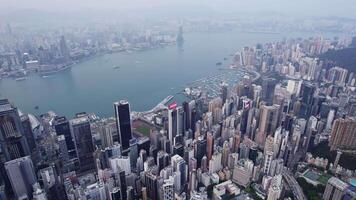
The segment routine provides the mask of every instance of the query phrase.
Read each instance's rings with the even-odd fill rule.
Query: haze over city
[[[356,2],[348,0],[154,0],[27,0],[0,0],[0,200],[211,200],[352,200],[356,198]]]

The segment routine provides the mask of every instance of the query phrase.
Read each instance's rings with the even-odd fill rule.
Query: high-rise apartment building
[[[331,137],[329,143],[330,149],[333,150],[341,149],[342,150],[356,150],[356,118],[352,117],[347,117],[346,119],[342,118],[335,120],[332,128]]]

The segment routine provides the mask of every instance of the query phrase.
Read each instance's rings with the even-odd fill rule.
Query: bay
[[[64,115],[70,118],[76,113],[81,112],[94,113],[102,117],[114,116],[113,102],[124,98],[130,102],[132,110],[137,111],[149,110],[168,95],[174,95],[183,89],[189,83],[195,80],[218,73],[218,68],[230,66],[231,55],[245,46],[249,46],[261,43],[279,41],[285,38],[305,37],[322,35],[318,33],[281,33],[277,34],[230,31],[231,32],[207,33],[184,33],[184,40],[183,51],[174,45],[156,49],[129,53],[117,53],[94,57],[86,61],[73,65],[71,69],[43,78],[36,74],[30,75],[25,81],[17,81],[9,78],[0,80],[0,98],[7,98],[24,112],[38,115],[51,110],[60,115]],[[334,37],[335,33],[325,33],[325,37]],[[223,66],[216,66],[216,62],[223,62]],[[34,108],[39,105],[39,109]]]

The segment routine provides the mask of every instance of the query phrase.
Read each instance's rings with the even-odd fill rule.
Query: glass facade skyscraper
[[[114,103],[115,115],[116,122],[118,134],[119,136],[119,141],[117,141],[121,144],[123,152],[124,153],[128,151],[130,146],[130,141],[132,138],[131,124],[130,115],[130,106],[128,102],[123,100]]]

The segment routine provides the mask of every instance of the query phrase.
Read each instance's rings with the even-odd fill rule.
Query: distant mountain
[[[352,72],[356,73],[356,38],[354,38],[353,41],[352,45],[348,48],[343,49],[339,50],[330,50],[323,54],[319,56],[320,59],[324,61],[324,66],[328,69],[336,65],[344,68],[347,69]]]

